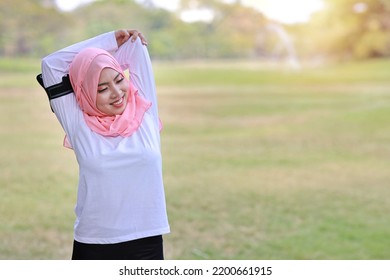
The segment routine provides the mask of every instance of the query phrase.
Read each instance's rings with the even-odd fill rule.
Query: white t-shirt
[[[141,125],[138,130],[129,137],[106,137],[96,133],[87,126],[82,112],[73,93],[51,100],[51,105],[73,148],[79,165],[79,177],[77,203],[75,208],[76,218],[74,229],[75,240],[85,243],[105,244],[121,242],[168,233],[170,231],[167,217],[162,172],[162,165],[160,145],[160,131],[156,95],[153,72],[147,48],[141,44],[140,39],[133,43],[128,41],[118,49],[114,32],[110,32],[73,45],[49,55],[42,60],[42,76],[46,87],[59,83],[64,75],[68,74],[71,61],[78,52],[87,47],[94,47],[101,48],[111,53],[117,60],[124,70],[128,69],[133,83],[143,97],[152,102],[152,106],[145,114]]]

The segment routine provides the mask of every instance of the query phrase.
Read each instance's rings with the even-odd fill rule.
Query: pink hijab
[[[69,73],[70,79],[78,104],[83,112],[86,123],[93,131],[104,136],[120,136],[127,137],[133,134],[139,127],[142,121],[144,114],[151,106],[151,102],[138,95],[138,90],[129,81],[128,103],[124,111],[121,115],[110,116],[106,115],[96,108],[97,89],[101,71],[107,67],[111,68],[120,73],[126,78],[120,65],[111,54],[104,50],[96,48],[86,48],[76,55],[70,66]]]

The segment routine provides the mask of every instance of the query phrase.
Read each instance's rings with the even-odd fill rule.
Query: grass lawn
[[[389,60],[375,60],[292,72],[267,69],[253,63],[154,63],[159,100],[160,114],[164,124],[162,143],[167,204],[172,233],[164,237],[166,259],[390,259],[390,187],[390,121],[390,89]],[[63,133],[50,109],[44,92],[35,81],[35,75],[39,70],[39,62],[34,60],[19,60],[14,67],[9,66],[9,60],[0,60],[0,259],[70,259],[73,236],[74,207],[77,182],[77,164],[72,152],[62,147]]]

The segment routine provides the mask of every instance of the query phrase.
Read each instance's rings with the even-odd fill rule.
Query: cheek
[[[96,104],[98,108],[102,106],[106,103],[107,103],[107,102],[105,94],[98,94],[96,98]]]
[[[127,91],[129,87],[129,81],[126,79],[124,79],[123,83],[121,85],[122,90]]]
[[[96,104],[98,108],[99,106],[102,102],[102,100],[100,99],[102,99],[100,94],[98,94],[96,98]]]

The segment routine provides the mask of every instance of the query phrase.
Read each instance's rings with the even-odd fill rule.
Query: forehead
[[[115,79],[120,73],[116,70],[108,67],[105,68],[104,67],[100,73],[99,83],[102,82],[109,80]]]

